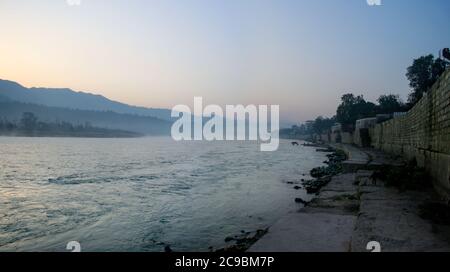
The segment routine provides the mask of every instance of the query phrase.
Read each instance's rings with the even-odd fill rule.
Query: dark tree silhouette
[[[373,103],[365,101],[363,95],[355,96],[350,93],[342,96],[341,100],[341,104],[337,108],[336,120],[340,123],[344,125],[351,125],[355,124],[356,120],[360,119],[374,116],[376,113],[376,105]]]
[[[38,118],[32,113],[30,112],[24,112],[21,119],[20,123],[22,128],[28,131],[30,131],[36,129],[37,125]]]
[[[448,62],[438,58],[436,60],[431,53],[430,55],[424,56],[414,60],[412,65],[407,68],[407,72],[406,76],[410,82],[410,87],[412,88],[412,92],[409,96],[408,102],[412,105],[416,104],[436,81],[439,77],[445,70]]]
[[[377,102],[378,102],[377,112],[380,114],[390,114],[396,112],[400,112],[405,110],[405,106],[398,95],[388,94],[390,95],[382,95],[378,98]]]
[[[326,132],[331,129],[331,128],[336,122],[336,121],[335,117],[329,118],[325,118],[321,116],[320,116],[316,118],[312,126],[313,128],[313,132],[319,134],[325,133]]]
[[[444,48],[446,49],[443,49],[442,53],[443,57],[449,61],[450,61],[450,49],[448,48]]]

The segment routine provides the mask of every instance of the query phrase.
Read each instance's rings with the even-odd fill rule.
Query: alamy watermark
[[[366,0],[367,4],[370,6],[381,6],[382,4],[382,0]]]
[[[81,4],[81,0],[66,0],[67,5],[72,6],[80,6]]]
[[[81,244],[77,241],[71,241],[67,243],[66,248],[68,250],[72,252],[81,252]]]
[[[382,0],[366,0],[367,4],[370,6],[381,6],[382,4]],[[77,6],[81,5],[82,0],[66,0],[66,3],[70,6]]]
[[[371,241],[367,244],[366,249],[369,251],[374,253],[378,253],[382,251],[381,244],[377,241]]]
[[[369,241],[371,242],[367,243],[366,250],[371,252],[374,253],[378,253],[382,251],[381,246],[381,244],[377,241]],[[68,251],[78,253],[82,251],[81,246],[81,244],[77,241],[71,241],[67,243],[66,248]]]
[[[261,141],[260,151],[276,151],[279,146],[279,105],[270,105],[270,113],[269,110],[269,105],[250,105],[246,106],[240,105],[226,105],[225,111],[219,105],[209,105],[203,108],[203,101],[202,97],[195,97],[193,112],[187,105],[178,105],[173,107],[171,117],[180,118],[173,123],[171,131],[172,138],[177,141],[184,141],[194,140],[199,141],[203,140],[210,141],[231,141],[236,140],[241,141],[245,140],[254,141]]]

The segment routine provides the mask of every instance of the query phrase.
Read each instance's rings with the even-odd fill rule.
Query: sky
[[[280,105],[282,121],[294,123],[309,120],[319,115],[333,116],[342,94],[348,93],[363,94],[366,99],[373,101],[382,94],[399,94],[405,101],[410,89],[404,73],[414,58],[431,53],[437,56],[441,48],[450,47],[450,0],[382,0],[382,6],[369,6],[365,0],[97,0],[81,0],[81,5],[69,5],[66,0],[0,0],[0,78],[16,81],[27,87],[65,87],[106,96],[111,99],[134,105],[158,108],[171,108],[178,104],[193,105],[193,96],[202,96],[205,104],[235,104]]]

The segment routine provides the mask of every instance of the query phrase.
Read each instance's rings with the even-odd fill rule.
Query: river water
[[[297,182],[314,167],[321,165],[325,159],[325,154],[315,152],[314,147],[293,147],[289,141],[281,141],[279,150],[275,152],[260,152],[258,142],[174,142],[170,137],[155,137],[132,139],[31,138],[0,137],[0,251],[66,251],[66,244],[70,241],[79,241],[83,251],[163,251],[166,244],[176,251],[208,251],[209,247],[218,248],[225,246],[224,238],[249,231],[266,228],[291,209],[297,208],[293,198],[305,196],[304,190],[294,190],[292,182]]]

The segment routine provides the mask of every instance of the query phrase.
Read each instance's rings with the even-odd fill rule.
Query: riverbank
[[[302,195],[294,199],[295,203],[305,204],[312,199],[312,195],[318,193],[320,189],[331,181],[332,176],[341,172],[342,170],[342,162],[348,158],[343,151],[325,145],[306,142],[299,144],[296,140],[296,145],[292,144],[295,148],[309,148],[312,152],[329,153],[323,156],[328,160],[323,161],[324,166],[316,167],[303,173],[301,177],[286,182],[286,184],[292,187],[293,190],[305,192],[306,196]],[[217,249],[210,248],[211,251],[220,252],[244,252],[250,249],[250,247],[261,239],[269,232],[269,227],[252,231],[241,231],[241,233],[232,236],[228,236],[223,240],[227,244],[225,247]]]
[[[315,192],[311,192],[313,196],[311,201],[304,201],[303,206],[296,211],[287,214],[271,227],[265,235],[249,248],[249,252],[367,252],[368,243],[374,241],[380,244],[382,251],[405,252],[436,251],[450,251],[450,214],[447,207],[441,203],[432,188],[431,183],[426,186],[417,186],[421,182],[414,182],[417,175],[417,180],[424,179],[415,168],[405,167],[403,162],[388,156],[378,151],[367,149],[363,150],[349,145],[337,145],[332,146],[347,153],[348,160],[342,162],[342,168],[340,173],[336,173]],[[402,175],[408,178],[406,185],[398,181]],[[397,169],[409,169],[408,173]],[[415,186],[409,186],[411,182]]]
[[[44,138],[42,137],[57,138],[59,137],[64,138],[135,138],[144,137],[144,135],[139,133],[129,131],[109,129],[99,128],[89,128],[91,129],[73,130],[49,130],[51,131],[43,130],[34,130],[30,131],[24,130],[0,131],[0,137],[37,137]]]

